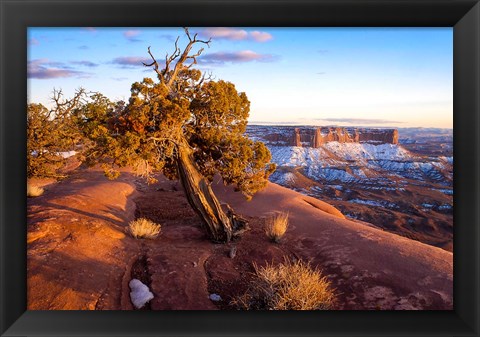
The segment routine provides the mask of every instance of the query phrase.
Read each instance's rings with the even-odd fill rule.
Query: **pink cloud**
[[[123,35],[124,37],[131,42],[140,42],[143,40],[136,38],[142,33],[138,30],[128,30],[123,33]]]
[[[228,62],[237,63],[257,61],[262,62],[269,62],[274,61],[278,58],[276,56],[269,54],[260,54],[250,50],[243,50],[245,51],[229,52],[220,52],[210,53],[203,56],[199,59],[199,63],[221,65]]]
[[[111,63],[118,65],[124,68],[141,67],[145,66],[142,64],[144,63],[148,64],[152,62],[151,58],[134,56],[126,56],[124,57],[118,57],[114,59],[113,59]]]
[[[258,42],[265,42],[270,40],[273,38],[271,34],[266,32],[257,31],[254,31],[250,32],[250,38]]]
[[[46,59],[37,59],[28,62],[27,67],[27,78],[40,79],[65,78],[71,77],[84,78],[89,77],[92,75],[86,72],[78,71],[74,70],[65,65],[61,63],[55,62],[51,62]]]
[[[248,34],[246,30],[237,29],[226,27],[213,27],[211,28],[207,28],[200,32],[200,36],[201,35],[207,38],[212,38],[232,40],[243,40],[247,38]]]
[[[97,65],[99,64],[89,61],[72,61],[72,63],[77,65],[89,67],[91,68],[99,66]]]
[[[270,40],[273,38],[271,34],[266,32],[261,31],[257,31],[247,32],[246,30],[228,27],[213,27],[211,28],[207,28],[199,32],[200,35],[205,38],[221,39],[232,40],[252,40],[258,42],[265,42]]]

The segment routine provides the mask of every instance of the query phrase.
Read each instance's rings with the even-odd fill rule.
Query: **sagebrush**
[[[40,196],[44,193],[44,189],[40,187],[28,184],[27,185],[27,197],[36,197]]]
[[[153,222],[145,218],[139,218],[129,223],[129,231],[133,237],[139,239],[141,238],[152,239],[156,238],[159,234],[161,230],[161,225]]]
[[[279,242],[286,232],[288,228],[289,220],[289,214],[284,212],[280,212],[267,219],[265,226],[265,232],[268,238],[274,242]]]
[[[299,260],[295,262],[287,260],[283,263],[278,265],[268,264],[262,268],[254,264],[255,272],[255,276],[251,284],[246,293],[234,299],[231,304],[239,309],[246,310],[325,310],[332,309],[335,301],[335,294],[329,281],[323,276],[319,270],[312,268],[310,264]]]

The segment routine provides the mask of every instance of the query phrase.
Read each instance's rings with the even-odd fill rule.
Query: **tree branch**
[[[197,54],[193,55],[189,55],[190,51],[194,44],[199,42],[204,43],[209,43],[193,39],[195,40],[191,40],[185,48],[180,58],[176,63],[170,78],[167,85],[170,89],[173,83],[176,79],[179,71],[184,67],[188,68],[192,65],[188,66],[184,66],[185,61],[190,58],[194,58],[194,63],[196,63],[196,57],[200,56],[203,51],[203,48],[198,51]]]
[[[160,81],[160,82],[165,84],[165,80],[163,75],[161,71],[159,70],[159,66],[157,61],[151,52],[150,45],[148,48],[148,52],[153,61],[151,64],[147,64],[143,62],[142,62],[144,66],[149,67],[154,66],[154,70],[157,74]]]
[[[153,61],[151,64],[142,63],[146,66],[154,66],[154,70],[158,75],[160,82],[166,85],[170,92],[176,91],[173,85],[177,79],[178,73],[183,69],[189,69],[193,64],[197,64],[197,57],[201,55],[205,48],[200,49],[194,54],[190,56],[190,52],[193,46],[198,43],[209,45],[212,39],[206,40],[201,40],[197,39],[197,33],[192,37],[187,27],[184,27],[185,33],[189,41],[187,45],[182,52],[178,45],[179,38],[178,36],[175,42],[175,50],[169,57],[168,52],[165,57],[165,68],[161,72],[157,61],[151,52],[150,47],[148,47],[148,52]],[[193,60],[191,64],[185,65],[186,60]],[[173,70],[170,70],[174,61],[177,61],[173,67]]]

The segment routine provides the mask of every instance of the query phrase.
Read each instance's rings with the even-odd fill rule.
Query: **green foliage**
[[[270,164],[271,155],[263,143],[251,141],[245,134],[250,103],[245,93],[238,93],[233,83],[220,80],[216,81],[205,79],[199,70],[176,66],[177,71],[162,70],[161,74],[173,80],[168,87],[162,79],[158,84],[149,78],[132,84],[129,102],[113,102],[98,92],[87,98],[83,90],[79,90],[71,100],[62,100],[61,92],[54,92],[55,108],[51,111],[38,104],[30,104],[27,110],[28,176],[53,176],[64,161],[59,152],[72,149],[81,142],[82,148],[80,159],[90,165],[101,163],[107,177],[114,179],[119,176],[118,167],[134,166],[140,174],[153,182],[152,173],[161,172],[171,179],[177,179],[177,149],[180,144],[188,143],[191,148],[196,165],[201,174],[211,181],[215,174],[220,174],[227,184],[233,184],[248,197],[265,186],[269,175],[275,170],[274,164]]]
[[[176,162],[176,149],[184,138],[192,149],[197,168],[207,178],[212,180],[215,174],[219,173],[227,184],[233,184],[248,197],[265,186],[269,175],[275,170],[274,165],[269,163],[271,155],[263,143],[250,140],[245,134],[250,104],[245,93],[238,93],[234,85],[224,81],[205,81],[198,70],[184,69],[179,72],[174,85],[177,89],[173,92],[162,83],[155,83],[150,77],[132,84],[131,95],[128,104],[113,104],[101,95],[92,96],[92,101],[77,111],[77,120],[86,137],[92,141],[85,158],[92,163],[102,162],[110,178],[116,176],[115,168],[131,165],[141,169],[141,173],[152,181],[151,173],[159,171],[171,179],[177,179]]]
[[[227,184],[235,184],[247,197],[251,197],[254,193],[265,186],[268,177],[275,169],[274,164],[269,164],[271,157],[270,153],[263,143],[250,140],[245,134],[250,105],[246,94],[237,92],[233,83],[222,81],[215,82],[210,81],[200,87],[190,105],[192,117],[185,127],[185,132],[190,144],[195,150],[194,155],[197,165],[203,174],[211,180],[215,173],[219,173]]]
[[[81,99],[84,94],[83,90],[79,89],[72,100],[63,100],[62,95],[60,91],[54,92],[55,106],[51,111],[41,104],[36,104],[32,103],[27,105],[27,176],[31,177],[35,176],[40,177],[59,177],[57,170],[64,164],[65,160],[59,152],[74,150],[76,145],[80,139],[80,135],[71,116],[71,112],[73,108],[79,105]]]

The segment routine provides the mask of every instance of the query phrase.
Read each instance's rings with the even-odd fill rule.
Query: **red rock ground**
[[[239,194],[217,182],[213,187],[221,200],[230,204],[239,213],[249,220],[250,229],[241,239],[227,245],[210,243],[204,233],[199,218],[191,209],[178,183],[160,179],[159,183],[147,186],[144,181],[127,170],[115,181],[108,181],[98,169],[77,169],[67,179],[57,183],[41,181],[31,181],[38,185],[46,183],[44,196],[28,199],[28,310],[35,310],[133,310],[129,295],[128,281],[137,277],[149,286],[155,297],[143,310],[232,309],[229,303],[231,298],[245,291],[252,276],[254,262],[260,264],[281,262],[286,257],[303,259],[322,269],[331,281],[338,296],[336,309],[452,309],[453,279],[453,255],[449,252],[346,219],[330,205],[273,184],[248,202]],[[290,228],[281,244],[270,243],[262,231],[266,217],[276,210],[287,210],[290,215]],[[126,232],[128,222],[138,217],[146,217],[162,225],[161,235],[153,240],[135,240]],[[212,292],[223,297],[221,302],[212,302],[208,297]],[[228,257],[232,246],[236,248],[235,258]]]

